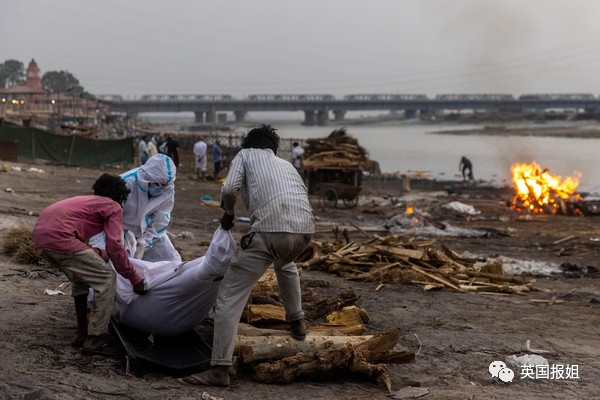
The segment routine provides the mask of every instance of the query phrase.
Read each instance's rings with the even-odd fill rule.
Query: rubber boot
[[[77,325],[77,330],[76,337],[72,344],[76,347],[81,347],[83,344],[87,336],[88,322],[87,295],[80,295],[74,297]]]

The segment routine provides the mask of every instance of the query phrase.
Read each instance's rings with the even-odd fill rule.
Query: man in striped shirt
[[[250,131],[242,143],[242,149],[231,162],[228,175],[221,191],[221,207],[225,210],[220,224],[226,229],[233,226],[235,204],[239,192],[250,215],[250,232],[243,236],[238,250],[220,286],[217,301],[211,367],[208,371],[183,378],[186,383],[221,386],[228,386],[230,382],[229,372],[240,318],[253,287],[269,266],[273,263],[286,313],[286,318],[290,323],[292,337],[300,341],[306,337],[307,327],[302,308],[299,276],[294,260],[306,249],[314,232],[314,220],[306,188],[301,178],[291,163],[276,156],[280,138],[271,126],[263,125]]]

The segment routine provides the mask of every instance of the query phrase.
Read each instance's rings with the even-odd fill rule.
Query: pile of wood
[[[415,353],[400,344],[401,339],[399,331],[395,328],[369,335],[364,335],[365,325],[369,320],[367,312],[356,305],[358,298],[352,290],[324,298],[314,289],[309,289],[302,294],[305,318],[309,324],[309,333],[303,342],[290,338],[289,325],[285,320],[285,311],[275,287],[266,282],[273,282],[270,276],[274,273],[270,270],[252,293],[247,309],[243,316],[244,323],[240,324],[235,350],[237,369],[248,367],[254,372],[255,379],[261,382],[288,383],[302,377],[321,376],[325,374],[346,376],[350,373],[362,376],[385,385],[391,391],[391,381],[385,364],[394,363],[398,364],[415,362]]]
[[[347,168],[357,168],[363,170],[369,169],[370,161],[368,159],[366,150],[358,144],[358,140],[346,134],[346,128],[341,128],[333,131],[327,138],[307,139],[304,148],[305,152],[303,162],[303,167],[308,168],[330,168],[334,167]]]
[[[324,270],[348,279],[380,282],[379,288],[384,284],[413,284],[422,286],[426,290],[446,288],[461,292],[494,293],[521,293],[533,290],[542,290],[532,285],[533,281],[518,277],[505,275],[501,264],[496,262],[475,268],[476,260],[462,257],[445,245],[435,249],[431,241],[404,240],[398,235],[383,237],[375,235],[372,239],[362,243],[350,242],[344,245],[338,242],[332,243],[311,242],[311,251],[302,256],[304,261],[298,264],[299,267]]]

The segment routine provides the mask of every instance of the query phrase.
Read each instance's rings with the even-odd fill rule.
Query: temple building
[[[41,78],[40,69],[35,59],[32,59],[29,64],[26,70],[26,79],[24,85],[18,85],[7,88],[0,88],[0,94],[7,94],[5,95],[14,94],[39,94],[43,93],[41,82]]]
[[[26,70],[26,78],[24,84],[0,89],[0,120],[19,122],[25,125],[34,124],[38,126],[50,128],[58,132],[68,131],[75,127],[96,127],[99,122],[99,118],[107,112],[107,106],[96,99],[84,98],[80,96],[74,96],[67,93],[50,93],[43,90],[41,82],[41,70],[33,57]]]

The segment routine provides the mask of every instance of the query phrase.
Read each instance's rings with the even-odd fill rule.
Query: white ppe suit
[[[131,192],[123,208],[123,230],[132,232],[136,239],[139,247],[143,252],[141,259],[148,261],[181,261],[181,256],[174,247],[167,235],[167,228],[170,222],[170,214],[174,206],[176,168],[171,158],[163,154],[156,154],[148,159],[146,163],[140,167],[131,170],[121,175]],[[160,185],[162,193],[155,197],[148,196],[149,187],[151,183]]]

